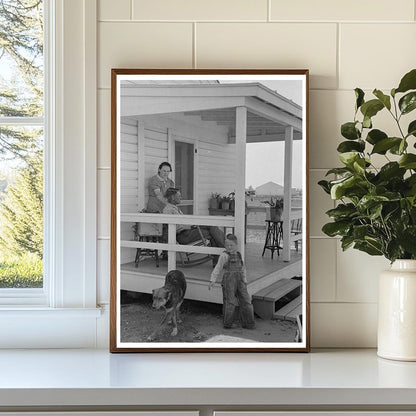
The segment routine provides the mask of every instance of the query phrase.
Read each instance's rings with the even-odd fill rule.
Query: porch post
[[[140,211],[146,207],[145,200],[145,130],[143,121],[138,121],[138,135],[137,139],[138,141],[137,145],[138,153],[138,183],[137,181],[138,189],[138,210]]]
[[[245,247],[244,243],[245,233],[245,182],[246,160],[246,150],[247,128],[247,107],[236,107],[236,154],[237,158],[236,163],[236,176],[235,203],[235,233],[238,239],[241,254],[244,260],[244,255]]]
[[[292,164],[293,142],[293,134],[294,130],[292,125],[285,128],[285,147],[284,170],[284,199],[283,222],[283,261],[290,262],[290,237],[291,223],[290,219],[291,213],[291,200],[292,178]]]
[[[176,244],[176,224],[168,224],[168,244]],[[169,251],[168,254],[168,271],[170,271],[176,269],[176,252]]]

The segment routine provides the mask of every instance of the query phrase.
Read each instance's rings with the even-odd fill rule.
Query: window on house
[[[44,269],[43,265],[44,249],[44,144],[45,140],[44,69],[44,5],[42,0],[0,0],[0,296],[6,289],[44,288]]]

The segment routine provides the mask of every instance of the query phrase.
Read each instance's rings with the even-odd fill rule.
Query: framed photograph
[[[308,70],[170,70],[112,69],[111,260],[111,299],[110,352],[240,352],[309,351],[309,334],[308,151]]]

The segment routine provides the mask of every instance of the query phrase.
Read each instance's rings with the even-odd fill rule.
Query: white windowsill
[[[357,406],[365,409],[400,408],[406,406],[416,409],[416,363],[395,362],[378,358],[375,350],[315,350],[311,353],[257,353],[203,354],[199,353],[133,354],[111,354],[104,350],[63,350],[0,350],[0,408],[23,408],[77,406],[81,408],[89,406],[111,407],[134,406],[139,409],[145,406],[249,406],[272,406],[275,410],[303,406],[310,408],[336,408]]]

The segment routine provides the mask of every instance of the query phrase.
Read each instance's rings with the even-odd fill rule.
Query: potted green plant
[[[319,181],[319,185],[337,202],[337,207],[326,212],[332,221],[324,225],[322,229],[325,234],[331,237],[340,237],[342,249],[345,250],[351,247],[369,254],[383,256],[391,261],[391,269],[382,273],[380,277],[379,297],[378,353],[381,357],[403,360],[416,360],[416,338],[414,334],[416,326],[416,161],[414,138],[416,134],[416,120],[409,118],[410,113],[416,109],[416,68],[402,77],[398,87],[392,89],[388,95],[376,88],[373,92],[373,97],[367,101],[363,89],[356,88],[355,115],[353,120],[341,125],[341,134],[345,140],[340,143],[337,149],[342,166],[329,170],[326,175],[335,175],[335,179]],[[394,119],[395,131],[385,132],[373,126],[373,118],[380,112],[386,112]]]
[[[281,217],[283,212],[283,199],[278,197],[277,196],[274,200],[271,196],[270,200],[260,201],[263,203],[267,205],[266,208],[266,220],[273,221],[281,221]]]

